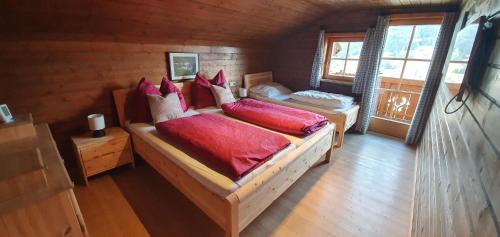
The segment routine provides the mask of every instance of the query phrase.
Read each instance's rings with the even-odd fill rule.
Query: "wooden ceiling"
[[[429,7],[456,4],[461,0],[168,0],[164,1],[158,0],[59,0],[33,1],[26,0],[22,1],[0,1],[0,38],[32,38],[68,40],[128,40],[159,43],[168,41],[179,40],[187,43],[191,41],[220,42],[258,42],[275,40],[290,31],[334,12],[373,8],[418,7]]]

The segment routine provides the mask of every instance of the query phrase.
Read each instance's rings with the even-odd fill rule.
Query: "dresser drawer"
[[[89,160],[84,161],[84,165],[86,173],[86,176],[91,176],[124,164],[131,163],[133,158],[131,150],[127,148],[120,151],[115,151],[100,155],[101,156],[96,156]]]
[[[122,138],[100,144],[93,145],[80,150],[82,160],[85,161],[91,160],[95,158],[96,157],[107,155],[107,154],[122,151],[126,149],[128,145],[128,137],[124,137]]]

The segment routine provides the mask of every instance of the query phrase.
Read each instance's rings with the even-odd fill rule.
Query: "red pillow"
[[[152,118],[148,101],[147,94],[162,95],[161,93],[155,85],[144,78],[142,78],[137,86],[135,95],[134,100],[133,112],[131,116],[131,121],[135,123],[146,122],[151,122]]]
[[[164,97],[168,94],[171,93],[176,92],[178,97],[183,111],[185,112],[189,109],[188,108],[186,104],[185,99],[182,93],[176,85],[165,77],[163,77],[161,82],[160,91]]]
[[[198,109],[210,106],[215,106],[216,103],[210,88],[210,85],[214,85],[223,86],[226,82],[223,71],[221,69],[215,76],[212,80],[208,80],[198,73],[196,75],[192,88],[192,103],[196,110]]]

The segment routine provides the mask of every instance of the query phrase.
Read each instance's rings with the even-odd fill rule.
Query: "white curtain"
[[[317,46],[316,50],[312,67],[312,69],[310,81],[310,86],[315,89],[319,88],[322,72],[322,66],[324,55],[324,40],[325,30],[320,30],[319,35]]]
[[[416,110],[406,137],[406,144],[416,144],[420,140],[426,125],[430,112],[432,108],[435,96],[441,81],[443,67],[446,60],[451,39],[453,35],[455,24],[457,19],[458,13],[453,12],[445,14],[440,30],[439,35],[437,40],[429,70],[426,78]]]
[[[389,16],[379,16],[377,22],[376,28],[370,28],[367,32],[364,41],[359,64],[353,84],[353,93],[363,94],[360,105],[360,109],[356,126],[356,130],[362,133],[367,133],[368,128],[375,105],[377,96],[376,91],[379,84],[379,67],[389,24]]]

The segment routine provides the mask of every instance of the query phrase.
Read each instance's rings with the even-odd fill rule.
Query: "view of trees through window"
[[[380,66],[380,72],[382,77],[397,78],[415,80],[424,80],[427,74],[437,38],[439,33],[440,25],[438,24],[432,25],[406,25],[390,26],[388,32],[385,43],[382,59]]]
[[[363,42],[332,42],[331,49],[332,51],[330,61],[330,66],[328,72],[329,75],[348,76],[354,76],[356,72],[358,64]]]

